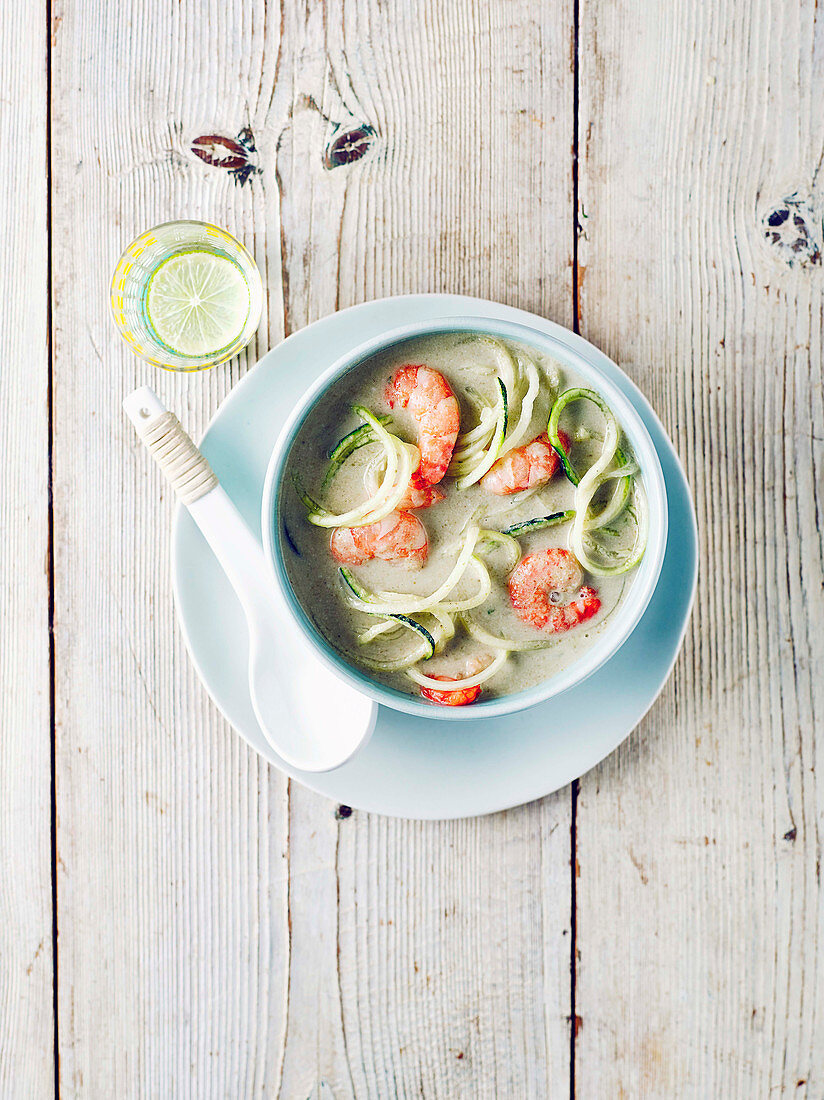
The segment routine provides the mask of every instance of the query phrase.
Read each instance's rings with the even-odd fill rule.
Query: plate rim
[[[217,421],[231,405],[242,399],[248,381],[283,351],[285,345],[311,328],[320,328],[334,323],[343,314],[350,314],[383,305],[443,301],[462,305],[471,310],[492,307],[517,320],[521,318],[550,328],[553,333],[574,343],[580,341],[592,348],[620,371],[635,397],[640,398],[667,443],[673,463],[689,506],[689,526],[693,556],[688,598],[671,660],[650,692],[648,701],[631,726],[609,742],[605,751],[596,750],[597,755],[580,770],[574,764],[572,774],[561,773],[560,781],[551,780],[548,789],[513,799],[511,795],[500,800],[488,799],[478,808],[456,812],[419,812],[412,814],[357,804],[356,800],[347,804],[367,812],[413,820],[459,820],[503,811],[546,797],[584,775],[613,753],[646,717],[671,675],[682,649],[694,606],[699,572],[699,534],[694,501],[683,464],[658,415],[636,383],[600,349],[566,327],[532,312],[488,299],[466,295],[433,293],[388,296],[359,303],[327,315],[292,333],[265,353],[221,401],[202,433],[200,443],[206,443]],[[178,545],[182,535],[185,508],[178,503],[173,516],[170,561],[175,612],[188,655],[202,685],[215,707],[237,735],[269,764],[275,766],[287,776],[327,798],[340,801],[339,797],[320,788],[309,773],[297,772],[278,758],[274,760],[260,752],[258,748],[234,722],[214,693],[196,654],[183,610],[182,598],[179,588]],[[643,616],[624,644],[643,626]]]

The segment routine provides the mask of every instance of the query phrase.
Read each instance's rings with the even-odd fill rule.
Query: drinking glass
[[[254,259],[245,247],[225,230],[205,222],[186,220],[168,222],[155,227],[142,234],[129,244],[117,264],[111,286],[111,305],[115,322],[122,337],[137,355],[158,367],[178,371],[194,371],[212,367],[233,357],[248,344],[260,323],[263,295],[261,277]],[[242,328],[229,334],[225,345],[204,355],[181,354],[163,341],[153,327],[146,303],[150,280],[160,265],[180,253],[209,253],[231,261],[242,275],[248,290],[248,312]]]

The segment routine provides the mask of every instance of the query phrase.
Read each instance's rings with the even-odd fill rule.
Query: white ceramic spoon
[[[274,751],[295,769],[312,772],[330,771],[344,764],[370,738],[377,718],[377,704],[344,683],[317,656],[298,629],[272,579],[260,545],[204,458],[174,416],[166,410],[150,387],[140,387],[125,398],[123,408],[206,539],[232,585],[246,615],[249,633],[249,684],[254,710],[262,730]]]

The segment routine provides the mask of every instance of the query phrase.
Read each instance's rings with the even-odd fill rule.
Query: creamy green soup
[[[282,551],[289,582],[313,624],[344,659],[392,689],[451,705],[493,698],[539,684],[563,669],[593,644],[625,597],[644,549],[646,503],[641,473],[612,413],[581,377],[529,346],[456,332],[407,341],[362,362],[328,390],[308,414],[289,452],[280,505]],[[450,390],[457,403],[460,430],[451,453],[448,446],[455,404],[440,395]],[[411,376],[416,388],[406,408],[396,393]],[[450,462],[443,477],[433,483],[421,479],[446,460]],[[413,505],[427,496],[443,496],[425,508]],[[410,502],[408,483],[420,487]],[[404,491],[400,505],[382,513]]]

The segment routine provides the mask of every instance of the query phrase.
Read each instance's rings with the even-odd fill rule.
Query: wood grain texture
[[[336,808],[263,765],[215,713],[192,672],[174,624],[168,567],[171,502],[119,411],[122,394],[148,379],[196,435],[247,365],[285,334],[337,308],[382,295],[434,289],[484,294],[572,323],[573,4],[378,2],[182,4],[54,0],[52,9],[55,572],[59,1010],[62,1091],[69,1096],[557,1097],[570,1094],[571,813],[568,792],[494,818],[454,823],[399,822]],[[582,1097],[824,1096],[821,724],[824,662],[824,567],[822,563],[822,19],[813,0],[610,5],[578,0],[578,322],[648,393],[678,445],[696,494],[702,549],[701,588],[685,651],[664,694],[630,742],[581,782],[576,817],[575,1093]],[[13,862],[0,894],[0,1094],[45,1096],[52,1084],[49,822],[46,343],[45,146],[44,27],[18,4],[0,14],[19,51],[3,80],[3,156],[28,148],[3,212],[18,236],[4,253],[2,328],[13,369],[0,378],[7,485],[1,503],[5,622],[23,622],[3,648],[0,841]],[[268,284],[268,312],[258,339],[237,363],[197,378],[157,375],[122,349],[107,316],[107,278],[123,244],[149,224],[185,215],[224,223],[252,247]]]
[[[119,252],[132,237],[152,224],[174,217],[204,218],[226,226],[249,244],[271,285],[278,286],[280,267],[276,208],[256,173],[243,185],[225,169],[209,166],[190,151],[195,138],[217,132],[233,136],[268,106],[280,24],[260,6],[146,3],[55,3],[54,66],[55,489],[60,1072],[62,1091],[69,1096],[239,1096],[272,1092],[286,1025],[283,1013],[288,967],[285,780],[266,765],[220,720],[196,680],[175,622],[169,571],[171,499],[121,411],[121,397],[137,384],[152,383],[196,437],[237,378],[282,328],[277,313],[239,362],[200,377],[168,376],[136,361],[119,341],[108,314],[108,281]]]
[[[0,487],[0,601],[2,629],[0,644],[0,1044],[0,1097],[39,1098],[53,1095],[53,1062],[50,667],[49,643],[48,404],[48,284],[46,146],[47,129],[46,28],[42,10],[20,3],[0,6],[0,41],[15,44],[0,68],[0,175],[4,181],[0,201],[3,247],[0,251],[0,335],[4,363],[0,373],[0,451],[3,457]]]
[[[486,294],[571,320],[571,4],[543,13],[528,4],[283,4],[168,5],[157,0],[79,4],[55,3],[54,229],[56,365],[56,593],[61,1081],[67,1095],[386,1096],[481,1097],[569,1093],[570,809],[565,794],[509,814],[467,823],[414,825],[358,815],[338,822],[332,805],[266,768],[219,719],[195,680],[175,628],[168,574],[170,502],[119,412],[120,397],[137,382],[152,381],[196,436],[245,366],[282,335],[340,306],[390,293],[442,289]],[[158,376],[120,348],[107,314],[107,277],[122,246],[142,228],[173,216],[205,217],[225,225],[252,246],[268,285],[269,313],[261,337],[239,364],[199,377]],[[220,136],[233,140],[247,125],[255,136],[249,172],[221,165]],[[356,134],[368,134],[366,156],[348,161],[337,152],[357,145]]]
[[[580,39],[580,309],[582,332],[613,355],[650,396],[677,444],[695,492],[702,541],[699,593],[686,648],[660,701],[626,745],[581,782],[578,810],[577,1010],[582,1020],[576,1051],[576,1085],[580,1096],[671,1097],[821,1097],[824,1093],[824,904],[820,867],[824,808],[822,720],[824,713],[824,598],[822,592],[822,201],[824,25],[814,2],[599,4],[582,0]]]
[[[341,825],[338,856],[340,880],[339,947],[343,1020],[355,1096],[531,1097],[568,1096],[570,913],[568,791],[488,819],[447,823],[396,822],[360,814]]]

